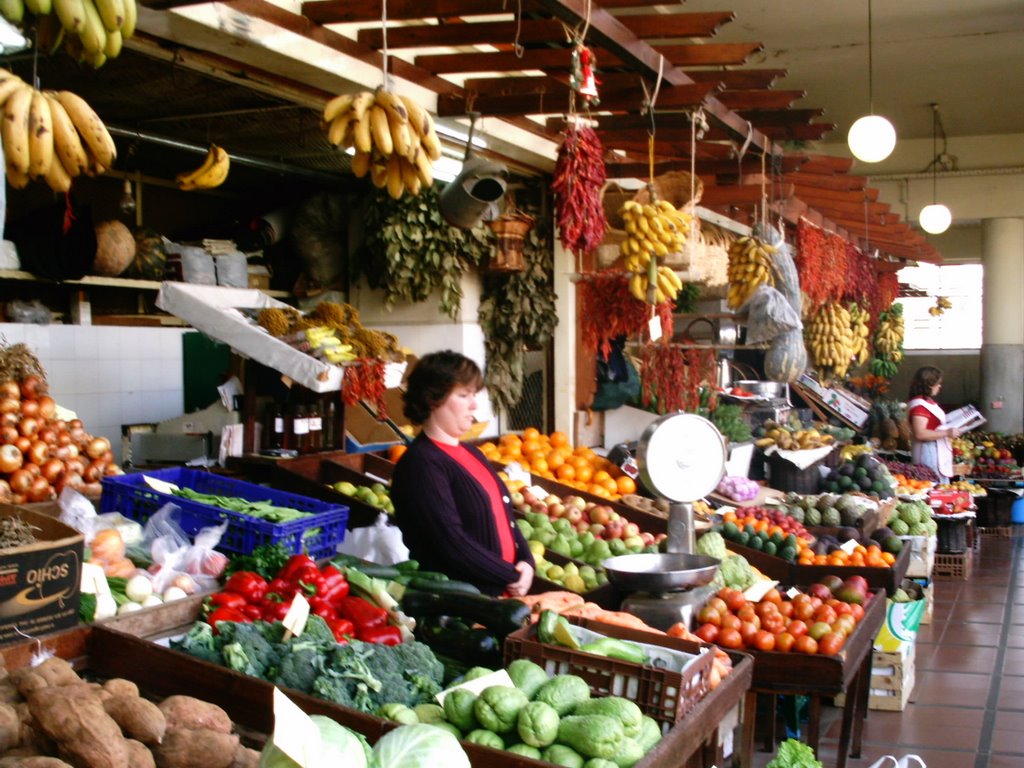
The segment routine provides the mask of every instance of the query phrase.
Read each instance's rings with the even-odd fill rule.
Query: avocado
[[[770,540],[764,544],[763,550],[765,554],[770,555],[776,555],[778,548],[776,542]]]
[[[876,542],[881,542],[895,535],[892,530],[892,529],[887,526],[882,527],[877,529],[871,534],[871,538]]]
[[[902,550],[903,544],[903,540],[897,536],[893,535],[883,540],[881,544],[883,551],[888,552],[894,555],[898,554]]]
[[[858,479],[866,477],[868,474],[868,470],[863,467],[857,467],[853,472],[853,476]]]
[[[872,479],[866,476],[861,478],[857,481],[861,490],[868,491],[872,489],[873,483]],[[875,482],[881,482],[880,480]]]
[[[855,528],[851,527],[840,527],[837,533],[837,537],[842,541],[845,541],[853,539],[859,539],[860,535],[859,531]]]

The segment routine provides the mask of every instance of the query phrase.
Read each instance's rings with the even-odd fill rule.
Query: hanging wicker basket
[[[489,263],[489,270],[497,272],[515,272],[522,271],[525,267],[524,252],[525,238],[536,222],[533,217],[518,211],[506,213],[487,223],[497,237],[497,244]]]
[[[698,205],[703,193],[703,183],[699,177],[695,178],[687,171],[669,171],[654,178],[653,183],[654,191],[658,199],[667,201],[679,210],[689,205]],[[647,187],[641,187],[632,199],[642,204],[650,202],[649,195]]]

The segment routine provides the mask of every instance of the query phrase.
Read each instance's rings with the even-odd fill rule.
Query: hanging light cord
[[[381,4],[382,10],[381,18],[383,45],[382,46],[382,59],[383,87],[385,91],[390,90],[389,85],[388,56],[388,38],[387,15],[387,0],[382,0]]]
[[[872,31],[873,27],[872,12],[872,0],[868,0],[868,58],[869,70],[868,74],[869,84],[869,113],[874,115],[873,102],[873,38]]]
[[[932,165],[933,187],[933,205],[937,200],[937,169],[939,162],[939,157],[937,149],[937,144],[938,124],[939,120],[938,115],[938,103],[931,103],[933,114],[933,156]]]

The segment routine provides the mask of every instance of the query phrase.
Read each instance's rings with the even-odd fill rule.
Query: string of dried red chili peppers
[[[847,241],[837,235],[823,231],[805,220],[801,219],[798,225],[798,250],[796,262],[801,288],[808,298],[812,309],[831,301],[842,300],[848,269],[847,258]]]
[[[872,300],[877,293],[877,273],[870,258],[865,255],[853,244],[847,243],[847,273],[843,296],[844,300],[857,302],[863,306],[871,306]]]
[[[578,255],[589,254],[603,241],[607,225],[602,202],[602,191],[606,178],[602,144],[593,128],[573,122],[566,128],[564,141],[558,152],[552,186],[559,237],[563,247]]]
[[[698,349],[682,349],[677,346],[654,344],[644,345],[641,354],[641,395],[643,407],[650,408],[653,404],[657,413],[661,414],[678,411],[695,412],[700,404],[701,388],[713,385],[715,381],[716,363],[716,354],[714,350]]]
[[[872,311],[875,318],[883,311],[889,309],[899,296],[899,283],[897,273],[892,271],[884,271],[879,273],[877,282],[878,288],[877,303],[872,304]]]
[[[353,364],[345,366],[341,394],[344,403],[348,405],[355,405],[361,400],[367,402],[376,410],[378,417],[382,419],[387,417],[387,407],[384,399],[385,387],[385,381],[384,377],[385,363],[376,359],[366,358],[357,361]]]
[[[636,300],[628,291],[628,275],[620,270],[604,270],[587,274],[578,286],[580,304],[579,315],[583,342],[587,348],[597,351],[604,360],[611,350],[611,340],[623,335],[645,334],[650,317],[650,305]],[[661,322],[662,336],[668,342],[673,334],[672,302],[664,302],[654,308]]]

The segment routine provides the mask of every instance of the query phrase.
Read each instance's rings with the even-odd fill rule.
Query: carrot
[[[551,591],[542,593],[522,596],[515,599],[530,606],[532,613],[537,614],[547,609],[553,610],[560,613],[569,608],[583,604],[584,600],[579,594],[568,591]]]
[[[562,611],[563,615],[580,617],[611,625],[647,631],[660,634],[664,633],[648,625],[637,617],[629,613],[606,610],[594,603],[584,603],[580,605],[574,606]]]

